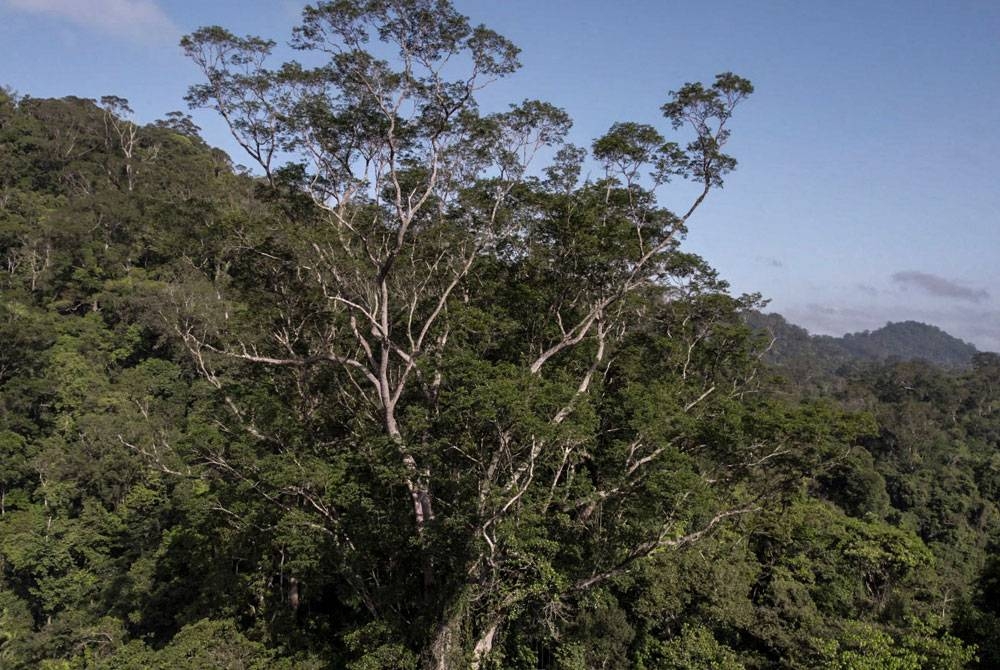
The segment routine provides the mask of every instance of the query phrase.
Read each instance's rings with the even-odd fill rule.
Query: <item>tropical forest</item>
[[[752,81],[730,71],[701,82],[666,82],[657,125],[618,120],[602,136],[573,145],[569,112],[542,100],[515,100],[499,110],[479,104],[481,93],[519,68],[518,46],[441,0],[331,0],[305,7],[284,59],[273,41],[210,25],[183,37],[193,86],[177,106],[213,113],[242,152],[232,155],[208,143],[188,111],[140,120],[122,96],[42,98],[4,87],[0,102],[0,667],[11,670],[416,670],[755,669],[922,670],[1000,667],[1000,358],[922,322],[908,321],[842,337],[814,336],[767,309],[766,295],[739,293],[684,241],[706,204],[739,175],[729,132],[755,95]]]

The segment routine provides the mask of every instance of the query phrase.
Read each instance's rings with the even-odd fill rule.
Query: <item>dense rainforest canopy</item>
[[[819,351],[764,363],[773,338],[748,324],[760,297],[733,295],[705,261],[682,250],[683,232],[737,163],[724,152],[731,117],[753,87],[731,72],[665,94],[665,131],[622,121],[586,149],[567,144],[569,115],[542,101],[524,101],[496,114],[478,109],[476,91],[517,69],[517,47],[437,0],[354,1],[308,6],[291,42],[310,64],[268,64],[273,42],[205,27],[182,43],[203,76],[188,102],[220,113],[256,168],[236,167],[181,113],[140,126],[122,98],[45,100],[0,92],[0,666],[13,669],[236,668],[953,668],[1000,665],[1000,562],[995,558],[1000,480],[1000,357],[979,353],[967,367],[945,369],[921,362],[830,363]],[[692,202],[676,213],[658,204],[657,196],[679,179],[694,183]]]

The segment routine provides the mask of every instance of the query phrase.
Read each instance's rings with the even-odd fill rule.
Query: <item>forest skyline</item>
[[[689,7],[635,1],[633,11],[609,15],[598,2],[506,3],[500,8],[469,0],[456,8],[509,36],[522,50],[523,71],[483,92],[482,106],[495,111],[526,96],[545,100],[565,109],[576,121],[570,139],[585,146],[617,119],[654,122],[657,103],[675,83],[739,66],[761,91],[749,104],[754,112],[736,121],[735,145],[743,177],[706,205],[703,222],[689,231],[688,248],[706,257],[737,292],[758,291],[772,301],[769,307],[815,333],[839,335],[910,319],[932,323],[984,350],[1000,350],[1000,232],[1000,198],[985,168],[1000,145],[995,131],[999,107],[996,88],[982,85],[1000,74],[1000,48],[992,38],[1000,28],[1000,10],[973,3],[944,8],[923,2],[899,8],[890,3],[843,4],[836,9],[769,3],[751,9],[726,2]],[[185,107],[182,96],[198,76],[176,45],[182,33],[220,22],[239,34],[282,35],[298,19],[299,3],[195,3],[173,0],[61,2],[57,0],[7,0],[0,2],[1,34],[12,56],[1,80],[22,94],[43,97],[118,95],[130,99],[141,123]],[[226,149],[238,163],[242,156],[217,118],[198,109],[192,113],[208,143]]]

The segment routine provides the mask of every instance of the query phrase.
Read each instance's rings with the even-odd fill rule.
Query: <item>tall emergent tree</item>
[[[215,109],[262,172],[260,193],[271,205],[236,231],[227,252],[208,264],[192,258],[159,311],[216,393],[227,441],[208,441],[187,455],[271,510],[270,525],[244,501],[222,509],[238,523],[280,530],[283,586],[293,609],[330,592],[372,624],[351,638],[360,644],[439,668],[499,662],[594,589],[660,550],[692,543],[723,521],[757,508],[739,481],[785,453],[780,443],[766,447],[740,426],[738,400],[752,382],[756,356],[732,315],[754,299],[728,299],[711,271],[677,246],[690,218],[736,163],[724,150],[734,109],[753,91],[749,81],[729,73],[673,91],[661,109],[674,130],[691,133],[687,143],[670,142],[648,124],[617,123],[587,151],[564,143],[571,122],[562,109],[527,100],[499,113],[481,113],[475,97],[484,86],[517,70],[517,47],[488,28],[472,25],[445,0],[338,0],[307,6],[290,42],[309,63],[266,64],[276,43],[211,26],[184,38],[182,45],[205,77],[189,94],[191,106]],[[677,214],[657,204],[657,192],[674,177],[699,185],[693,201]],[[180,472],[168,444],[136,445],[166,471]],[[602,178],[580,182],[582,168],[591,159],[604,167]],[[551,156],[548,168],[532,168],[533,159]]]
[[[580,183],[581,150],[538,146],[554,165],[517,176],[496,156],[512,116],[479,118],[468,109],[450,155],[479,146],[481,166],[446,190],[439,182],[413,217],[384,279],[375,274],[399,228],[393,189],[367,186],[341,210],[308,187],[319,171],[289,139],[276,146],[270,178],[239,169],[201,139],[191,119],[178,111],[150,125],[132,122],[125,99],[37,99],[0,90],[0,663],[4,670],[394,669],[442,666],[564,670],[588,668],[992,668],[1000,665],[997,548],[1000,544],[1000,357],[978,353],[962,371],[916,362],[861,363],[856,355],[768,316],[777,344],[759,376],[746,299],[733,300],[705,266],[676,247],[682,224],[652,199],[671,166],[706,185],[685,156],[648,127],[621,123],[595,144],[588,171],[607,168],[602,178]],[[414,160],[395,169],[401,193],[422,197],[431,173]],[[285,83],[279,125],[288,135],[302,83]],[[687,104],[726,102],[725,82],[707,90],[687,87]],[[382,398],[382,359],[396,431],[388,430]]]

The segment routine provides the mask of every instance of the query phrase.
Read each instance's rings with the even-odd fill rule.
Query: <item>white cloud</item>
[[[105,33],[140,41],[174,40],[180,31],[154,0],[5,0],[6,5],[15,10],[51,16],[88,28],[98,30]]]

